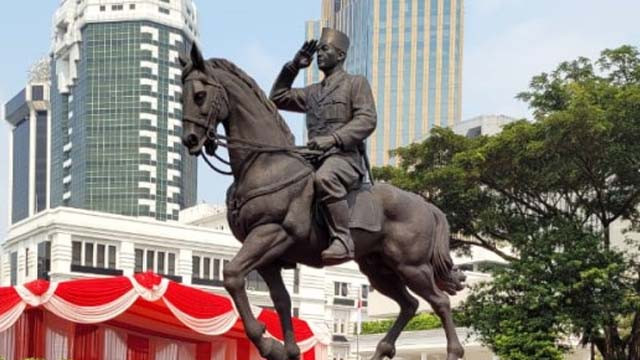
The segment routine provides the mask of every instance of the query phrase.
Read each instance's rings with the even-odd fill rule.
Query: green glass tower
[[[181,69],[177,55],[187,49],[197,36],[196,10],[191,0],[131,1],[124,4],[106,4],[99,0],[64,0],[54,17],[54,40],[52,58],[51,106],[52,110],[52,168],[51,205],[73,207],[132,216],[149,217],[161,220],[177,220],[180,209],[194,205],[196,200],[196,161],[186,153],[181,143]]]
[[[372,86],[378,113],[378,126],[375,133],[368,140],[367,149],[372,165],[385,165],[394,163],[388,151],[420,140],[435,126],[452,126],[461,120],[461,104],[463,45],[464,0],[322,0],[322,19],[315,23],[317,28],[321,25],[336,28],[346,33],[352,39],[346,65],[348,72],[366,76]],[[308,85],[315,78],[310,74],[317,70],[309,69],[306,79]],[[319,38],[318,34],[310,31],[307,24],[307,38]]]

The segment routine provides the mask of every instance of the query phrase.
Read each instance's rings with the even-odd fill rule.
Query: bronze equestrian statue
[[[376,112],[373,96],[367,79],[362,76],[354,76],[346,73],[343,68],[349,46],[349,38],[344,34],[334,29],[324,28],[319,43],[315,40],[307,41],[293,59],[284,66],[273,87],[270,97],[279,109],[306,113],[308,136],[309,140],[307,147],[325,152],[316,162],[315,181],[316,196],[324,206],[323,212],[332,243],[328,249],[322,252],[323,262],[328,265],[353,259],[354,246],[349,227],[350,215],[347,194],[350,189],[358,187],[367,170],[363,161],[365,153],[364,140],[376,129]],[[300,69],[308,67],[316,50],[318,67],[324,74],[323,82],[300,89],[291,89],[292,85]]]
[[[205,61],[195,44],[188,59],[182,58],[183,72],[183,142],[191,155],[214,154],[217,146],[228,147],[231,173],[235,179],[227,194],[228,220],[234,236],[244,245],[224,269],[224,286],[229,293],[243,322],[247,336],[256,346],[262,356],[270,360],[291,360],[300,358],[300,351],[295,341],[291,318],[291,301],[281,275],[281,270],[296,263],[317,267],[326,265],[321,254],[330,246],[330,235],[321,217],[317,216],[315,168],[307,159],[310,155],[331,158],[337,155],[295,146],[293,136],[274,103],[265,94],[251,77],[229,61],[215,58]],[[454,294],[462,288],[463,275],[454,269],[449,252],[449,228],[445,215],[418,195],[404,191],[387,184],[377,184],[369,190],[355,190],[351,195],[349,227],[354,246],[353,257],[375,289],[399,303],[401,311],[390,330],[378,344],[372,359],[394,358],[396,340],[407,323],[416,313],[419,301],[409,293],[409,289],[429,302],[442,321],[447,339],[448,360],[458,360],[465,353],[456,334],[447,293]],[[284,336],[284,344],[263,335],[266,327],[253,316],[245,288],[245,276],[256,269],[267,283],[274,306],[279,315]],[[352,139],[338,135],[332,140],[316,137],[314,148],[325,150],[330,142],[341,151],[359,146],[370,130],[364,130],[361,135]],[[343,125],[334,129],[338,134],[353,121],[354,111],[345,115],[342,110],[319,107],[321,113],[317,119],[334,119],[324,115],[333,112]],[[364,87],[362,80],[353,80],[345,74],[342,78],[353,82],[348,85],[338,85],[336,90],[357,89],[355,83],[360,82],[360,90]],[[219,124],[224,128],[225,135],[216,133]],[[304,51],[311,52],[313,43],[307,43]],[[356,97],[370,95],[350,92]],[[344,94],[341,99],[355,99]],[[314,106],[299,107],[306,111]],[[274,97],[279,93],[276,85]]]

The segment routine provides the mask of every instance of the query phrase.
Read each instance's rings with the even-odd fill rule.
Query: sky
[[[531,77],[545,71],[552,71],[559,62],[583,56],[596,58],[601,50],[628,44],[640,47],[640,27],[636,26],[640,7],[639,0],[465,0],[465,20],[462,106],[464,119],[486,114],[502,114],[520,118],[531,116],[527,106],[514,98],[517,93],[526,89]],[[268,91],[283,64],[292,58],[304,40],[304,21],[320,17],[320,0],[237,0],[231,1],[209,0],[194,0],[198,9],[202,48],[205,57],[224,57],[234,62],[255,78],[262,88]],[[49,54],[53,14],[60,0],[6,1],[0,14],[0,102],[3,105],[25,86],[29,66]],[[4,120],[4,112],[0,110],[0,213],[0,240],[6,236],[8,217],[8,142],[9,128]],[[198,175],[198,202],[224,203],[224,195],[231,179],[214,174],[200,161]],[[283,113],[297,138],[302,139],[302,116]]]

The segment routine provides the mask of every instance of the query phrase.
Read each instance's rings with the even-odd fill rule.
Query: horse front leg
[[[252,312],[245,288],[245,277],[255,269],[268,266],[280,257],[293,242],[281,226],[274,224],[266,224],[254,228],[244,241],[243,245],[234,258],[224,267],[224,287],[229,293],[243,322],[246,334],[259,351],[261,356],[269,360],[287,360],[284,348],[278,341],[263,336],[266,327],[256,319]]]
[[[283,332],[286,352],[289,360],[299,360],[300,356],[300,350],[297,344],[291,318],[291,299],[282,278],[281,267],[277,266],[269,266],[258,270],[261,275],[269,287],[270,296],[280,319]]]

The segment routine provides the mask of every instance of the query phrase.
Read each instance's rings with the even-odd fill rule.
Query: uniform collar
[[[326,77],[321,81],[321,85],[324,87],[328,87],[332,86],[335,82],[339,82],[340,79],[345,73],[344,69],[340,68],[327,77]]]

